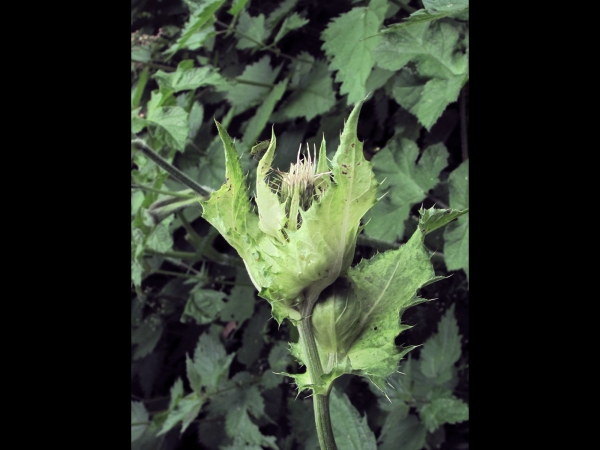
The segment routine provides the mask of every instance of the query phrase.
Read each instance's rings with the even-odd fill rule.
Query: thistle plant
[[[292,354],[308,369],[302,374],[287,374],[295,379],[299,390],[312,390],[318,438],[322,449],[336,449],[330,421],[328,400],[333,381],[344,373],[365,376],[385,393],[384,380],[397,370],[399,359],[414,347],[398,348],[394,343],[395,336],[409,327],[400,323],[400,316],[406,308],[427,300],[416,296],[420,288],[442,278],[435,276],[428,251],[423,245],[423,236],[467,212],[447,209],[421,209],[420,225],[409,241],[400,249],[382,253],[351,268],[362,216],[375,204],[378,185],[369,162],[363,156],[363,147],[355,132],[363,100],[355,106],[344,126],[339,146],[329,168],[326,156],[326,145],[324,137],[318,152],[300,154],[286,173],[271,167],[278,142],[273,130],[266,152],[258,163],[254,207],[251,202],[248,188],[236,150],[226,130],[216,122],[226,155],[226,183],[202,202],[204,216],[239,253],[260,296],[271,304],[273,317],[280,325],[285,318],[298,328],[300,339],[290,347]]]

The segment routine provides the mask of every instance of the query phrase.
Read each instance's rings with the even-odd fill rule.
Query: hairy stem
[[[298,325],[299,337],[305,352],[305,359],[307,370],[313,384],[319,384],[323,374],[323,370],[316,343],[312,326],[311,315],[316,299],[305,299],[302,317]],[[329,389],[324,395],[320,394],[315,391],[313,395],[313,400],[316,428],[321,450],[337,450],[331,424],[329,409]]]

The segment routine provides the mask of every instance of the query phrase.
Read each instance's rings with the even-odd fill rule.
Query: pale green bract
[[[315,190],[318,194],[306,210],[299,209],[300,220],[291,227],[289,222],[295,215],[286,210],[286,205],[270,187],[267,179],[270,172],[276,146],[276,138],[273,131],[269,147],[259,163],[256,187],[256,212],[252,207],[238,155],[226,130],[216,121],[218,131],[224,146],[226,158],[226,183],[206,201],[202,201],[203,215],[239,253],[260,296],[268,300],[272,306],[272,315],[280,324],[286,317],[295,321],[302,319],[302,308],[315,302],[321,292],[349,268],[353,258],[361,218],[376,202],[377,183],[370,164],[363,156],[363,147],[357,136],[357,121],[364,100],[356,104],[345,124],[338,149],[329,168],[327,163],[324,138],[323,139],[315,169],[320,176],[315,183]]]

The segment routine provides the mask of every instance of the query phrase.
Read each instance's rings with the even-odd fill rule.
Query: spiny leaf
[[[383,20],[387,5],[386,0],[371,0],[369,7],[356,7],[330,22],[326,30],[322,33],[321,37],[324,42],[322,47],[331,60],[329,67],[330,71],[337,70],[336,81],[342,83],[340,94],[348,94],[347,104],[356,103],[367,95],[365,84],[375,62],[372,51],[378,45],[381,38],[377,36],[370,39],[363,39],[375,35]]]

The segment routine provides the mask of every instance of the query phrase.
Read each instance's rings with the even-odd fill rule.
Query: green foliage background
[[[359,119],[358,136],[364,141],[365,157],[373,162],[382,198],[368,214],[366,226],[359,239],[355,263],[405,243],[417,226],[420,205],[461,209],[469,207],[467,130],[468,112],[468,0],[383,0],[324,2],[306,0],[264,1],[184,0],[180,1],[132,0],[131,107],[132,132],[208,190],[220,188],[225,179],[225,157],[212,118],[221,122],[233,138],[245,171],[252,177],[257,163],[248,153],[255,142],[269,138],[274,123],[278,144],[274,166],[285,170],[295,158],[300,143],[319,144],[324,134],[329,152],[334,153],[344,121],[354,103],[370,94]],[[202,217],[197,197],[139,152],[132,154],[132,238],[131,243],[132,393],[132,449],[318,449],[310,399],[298,398],[291,379],[277,374],[303,371],[287,349],[297,338],[297,332],[287,321],[279,328],[271,318],[267,302],[257,297],[240,258]],[[414,326],[396,338],[397,345],[421,345],[402,361],[385,394],[357,377],[345,376],[338,380],[331,397],[332,421],[339,449],[375,449],[468,448],[468,246],[469,214],[425,237],[437,274],[453,276],[424,289],[421,296],[437,300],[412,307],[403,316],[403,322]]]

